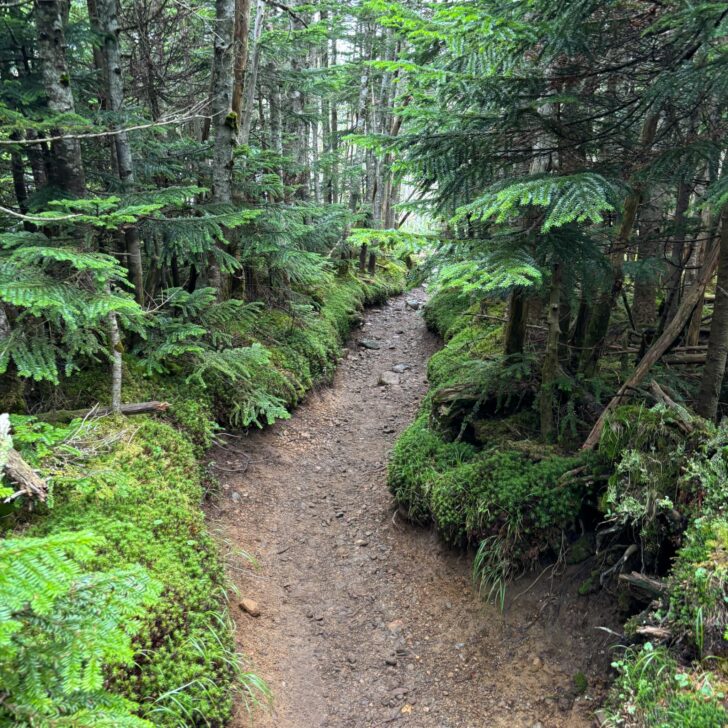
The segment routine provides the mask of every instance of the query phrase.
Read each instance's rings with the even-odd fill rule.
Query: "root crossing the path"
[[[530,574],[511,588],[505,611],[485,603],[473,590],[471,576],[472,555],[455,551],[442,544],[432,531],[410,525],[397,513],[386,485],[386,461],[396,437],[413,419],[426,389],[426,361],[439,344],[426,330],[420,313],[405,302],[425,297],[418,290],[367,313],[364,325],[353,337],[332,386],[316,391],[288,420],[234,442],[234,447],[247,453],[244,461],[232,448],[214,453],[223,491],[210,510],[210,520],[229,556],[230,574],[240,593],[233,603],[238,645],[274,691],[274,710],[253,715],[255,728],[368,728],[391,725],[424,728],[573,727],[594,725],[593,712],[603,689],[604,666],[610,657],[597,600],[575,594],[583,574],[568,571],[558,576]],[[234,557],[239,549],[255,556],[260,566],[254,569]],[[242,706],[232,725],[236,728],[252,725]],[[237,604],[252,599],[256,604],[246,612]]]

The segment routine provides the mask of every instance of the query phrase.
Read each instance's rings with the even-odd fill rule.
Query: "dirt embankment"
[[[410,423],[426,390],[426,361],[439,344],[426,330],[420,314],[404,301],[425,296],[419,291],[368,312],[364,327],[355,334],[332,387],[313,393],[288,421],[231,443],[245,451],[250,462],[245,472],[223,472],[223,492],[209,516],[225,545],[256,555],[260,569],[243,567],[231,556],[231,575],[243,597],[257,601],[261,614],[255,617],[234,606],[239,646],[271,686],[276,699],[273,713],[254,716],[256,728],[366,728],[392,725],[419,728],[573,728],[593,725],[592,710],[603,689],[602,677],[609,660],[609,635],[596,629],[609,619],[598,597],[577,597],[577,586],[586,575],[578,567],[556,579],[532,574],[511,587],[505,613],[483,602],[471,589],[471,556],[445,548],[431,531],[411,526],[396,515],[386,485],[386,457],[398,434]],[[244,463],[232,450],[215,453],[218,467],[238,471]],[[250,720],[242,709],[232,726],[250,726]],[[364,339],[373,349],[357,344]]]

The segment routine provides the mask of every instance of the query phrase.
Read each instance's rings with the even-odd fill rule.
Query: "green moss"
[[[576,672],[573,677],[574,689],[578,694],[582,694],[586,692],[588,688],[588,680],[583,672]]]
[[[466,462],[474,456],[476,450],[471,446],[462,442],[447,443],[428,428],[428,417],[426,413],[419,416],[397,441],[389,463],[388,474],[389,487],[398,503],[406,509],[411,519],[423,523],[430,520],[432,512],[430,498],[433,484],[439,475],[462,463]]]
[[[578,588],[578,594],[581,596],[586,596],[598,592],[601,587],[599,581],[600,572],[597,570],[590,574],[590,576],[581,583]]]
[[[200,503],[202,498],[201,473],[191,441],[170,426],[154,419],[136,418],[133,424],[111,420],[94,427],[76,447],[90,456],[78,464],[65,463],[63,469],[53,473],[53,507],[34,521],[26,533],[37,536],[84,529],[104,538],[104,545],[90,562],[88,568],[103,571],[139,563],[163,586],[161,600],[149,611],[135,640],[135,666],[116,666],[108,677],[111,689],[143,705],[141,714],[153,716],[159,725],[189,724],[185,716],[196,715],[212,726],[223,726],[231,711],[232,635],[219,616],[223,612],[225,581],[215,544],[206,529]],[[156,713],[165,704],[153,701],[170,691],[177,691],[162,715]]]
[[[472,300],[469,295],[456,288],[443,288],[433,295],[424,308],[424,317],[428,327],[447,341],[459,331],[470,324],[472,318],[465,315],[466,311],[472,307]]]

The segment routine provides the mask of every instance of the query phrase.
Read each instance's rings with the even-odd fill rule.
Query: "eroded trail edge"
[[[245,472],[223,472],[222,493],[209,514],[225,550],[243,549],[260,560],[256,571],[230,557],[230,573],[240,592],[233,605],[239,646],[275,693],[273,714],[256,713],[253,725],[268,728],[358,728],[393,725],[440,728],[589,726],[601,688],[600,676],[610,655],[597,629],[601,617],[592,600],[575,596],[581,574],[568,572],[554,580],[546,575],[530,588],[536,574],[511,588],[511,596],[527,590],[502,613],[478,599],[470,584],[471,557],[448,549],[428,530],[411,526],[396,514],[386,486],[386,459],[397,436],[413,419],[426,388],[426,361],[439,344],[426,330],[420,314],[399,297],[367,313],[365,324],[353,337],[332,386],[313,393],[291,419],[235,442],[251,459]],[[218,468],[239,469],[242,461],[232,450],[215,452]],[[257,618],[237,607],[242,598],[254,599],[261,611]],[[241,708],[232,726],[250,726],[250,719]],[[583,693],[580,673],[587,677],[588,689]],[[424,300],[418,291],[405,297]]]

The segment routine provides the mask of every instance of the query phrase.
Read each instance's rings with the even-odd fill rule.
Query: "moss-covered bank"
[[[474,573],[484,594],[503,603],[506,584],[526,568],[560,559],[575,563],[592,558],[593,571],[578,593],[588,594],[607,584],[616,596],[615,606],[626,618],[625,632],[634,645],[622,654],[615,652],[615,686],[603,713],[612,726],[720,726],[728,724],[728,716],[722,704],[726,690],[728,638],[728,430],[695,417],[684,409],[646,403],[618,409],[607,426],[598,453],[587,456],[567,448],[539,443],[532,354],[508,359],[502,355],[501,303],[473,303],[455,288],[437,292],[423,311],[428,325],[446,341],[427,366],[430,388],[416,420],[397,441],[389,465],[389,486],[401,509],[419,523],[433,523],[443,538],[454,544],[477,547]],[[642,600],[617,579],[619,572],[644,571],[662,585],[660,593]],[[560,442],[569,443],[567,431]]]

